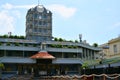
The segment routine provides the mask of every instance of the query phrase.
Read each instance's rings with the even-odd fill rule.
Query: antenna
[[[38,6],[39,4],[39,0],[38,1]]]
[[[79,39],[81,43],[82,41],[82,34],[79,34]]]

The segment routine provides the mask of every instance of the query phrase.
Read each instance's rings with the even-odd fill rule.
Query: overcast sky
[[[110,39],[118,37],[119,34],[120,36],[120,0],[40,0],[39,3],[51,11],[52,11],[53,15],[53,37],[64,38],[62,39],[71,40],[79,40],[79,34],[82,34],[82,38],[83,40],[87,40],[87,42],[91,44],[95,43],[102,44],[108,42]],[[25,35],[25,31],[26,25],[25,27],[26,14],[28,9],[34,7],[38,5],[38,0],[0,0],[0,35],[7,34],[8,32],[12,32],[13,35]]]

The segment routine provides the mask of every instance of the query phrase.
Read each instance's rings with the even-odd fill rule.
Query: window
[[[46,14],[45,16],[44,14],[43,18],[47,18]]]
[[[35,12],[34,17],[35,18],[37,18],[37,14]]]
[[[40,20],[39,25],[42,25],[42,22]]]
[[[117,51],[117,45],[113,45],[114,52],[116,55]]]
[[[43,25],[47,24],[45,23],[47,22],[43,21]]]

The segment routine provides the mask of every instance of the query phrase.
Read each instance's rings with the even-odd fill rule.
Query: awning
[[[36,54],[30,57],[30,58],[35,59],[54,59],[55,57],[51,55],[46,51],[41,51]]]

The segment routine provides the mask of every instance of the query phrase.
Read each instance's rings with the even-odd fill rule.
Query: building
[[[96,54],[102,49],[95,47],[91,46],[88,44],[82,42],[78,42],[60,41],[56,41],[52,40],[52,13],[43,6],[41,5],[37,5],[36,7],[29,9],[26,18],[26,39],[13,39],[9,37],[7,38],[0,38],[0,62],[4,63],[5,67],[4,72],[9,73],[26,74],[30,74],[34,73],[36,75],[34,76],[45,75],[66,74],[80,74],[81,72],[81,66],[84,62],[86,60],[92,60],[96,59]]]
[[[101,53],[105,54],[106,59],[107,58],[116,56],[120,55],[120,37],[118,37],[113,39],[112,39],[107,42],[109,43],[102,44],[100,47],[102,48],[102,52]]]
[[[119,37],[110,40],[106,43],[99,46],[102,48],[102,51],[99,52],[100,56],[99,54],[99,57],[101,60],[99,64],[95,64],[97,65],[90,67],[94,69],[95,67],[97,71],[98,69],[98,71],[101,70],[106,70],[104,71],[108,74],[111,74],[118,73],[119,75],[120,71],[119,73],[120,67],[120,37],[118,36]]]
[[[120,37],[116,37],[118,38],[113,39],[108,42],[109,48],[109,55],[113,56],[116,55],[120,55]]]
[[[47,10],[43,5],[39,5],[34,8],[29,9],[26,16],[26,38],[29,40],[45,41],[53,40],[52,39],[52,15],[51,11]]]

